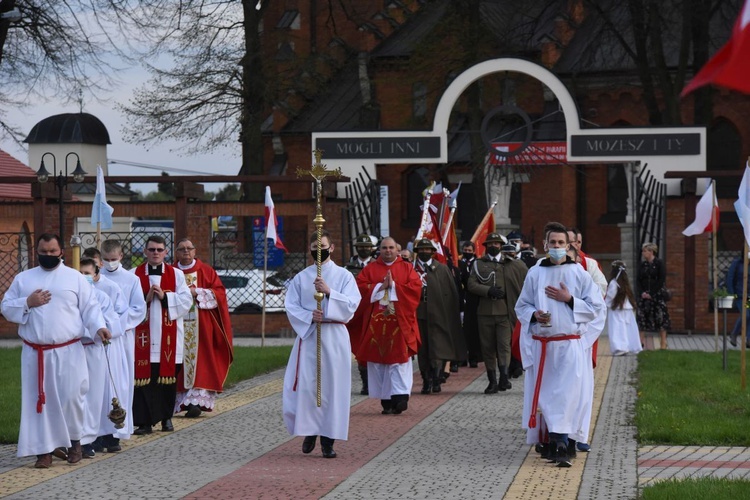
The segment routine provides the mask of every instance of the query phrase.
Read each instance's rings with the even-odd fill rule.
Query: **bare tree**
[[[111,57],[116,51],[116,45],[110,37],[112,26],[104,23],[98,15],[110,2],[103,0],[0,0],[0,13],[6,14],[0,21],[0,108],[20,107],[52,97],[63,102],[78,101],[81,91],[94,98],[113,86],[116,80]],[[20,131],[5,119],[0,111],[0,135],[8,136],[17,141],[22,137]]]

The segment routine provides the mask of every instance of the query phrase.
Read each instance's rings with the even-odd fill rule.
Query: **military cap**
[[[426,238],[424,238],[420,240],[419,241],[414,247],[415,250],[424,249],[429,249],[434,251],[435,250],[435,246],[431,240]]]
[[[487,237],[484,242],[485,247],[487,243],[498,242],[503,244],[507,244],[507,239],[505,237],[498,233],[490,233]]]
[[[511,231],[507,236],[508,241],[517,240],[523,240],[523,236],[520,232],[516,231]]]
[[[369,247],[373,247],[374,245],[370,236],[366,234],[360,234],[355,240],[355,246]]]

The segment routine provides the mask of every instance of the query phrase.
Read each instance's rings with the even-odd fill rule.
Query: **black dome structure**
[[[96,116],[86,113],[65,113],[48,117],[37,123],[23,142],[30,144],[83,144],[104,145],[111,144],[108,132],[103,123]]]

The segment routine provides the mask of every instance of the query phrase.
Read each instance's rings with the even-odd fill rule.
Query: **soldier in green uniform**
[[[492,394],[512,388],[508,377],[508,371],[511,355],[511,334],[516,321],[514,307],[522,288],[527,271],[526,266],[521,261],[503,256],[501,252],[502,246],[508,241],[499,233],[490,233],[484,243],[486,250],[485,255],[474,262],[468,281],[468,291],[478,296],[477,319],[481,348],[489,382],[484,394]]]
[[[441,373],[446,360],[463,361],[466,356],[466,347],[461,331],[459,294],[453,275],[447,266],[433,259],[435,248],[429,239],[422,239],[414,246],[417,257],[415,261],[415,269],[422,280],[422,293],[417,312],[417,320],[422,341],[418,353],[418,362],[423,381],[422,394],[437,393],[441,392]]]

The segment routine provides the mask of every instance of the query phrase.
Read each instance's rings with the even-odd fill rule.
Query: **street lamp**
[[[68,153],[65,158],[65,168],[58,173],[56,166],[56,157],[51,152],[47,152],[42,155],[40,167],[36,174],[39,182],[44,183],[48,181],[50,174],[45,168],[44,159],[47,155],[51,156],[53,161],[53,175],[58,191],[59,217],[59,236],[61,241],[64,241],[64,205],[63,190],[67,187],[68,181],[68,158],[75,155],[76,161],[76,168],[72,173],[74,182],[79,183],[83,182],[86,172],[82,169],[79,156],[73,152]]]

